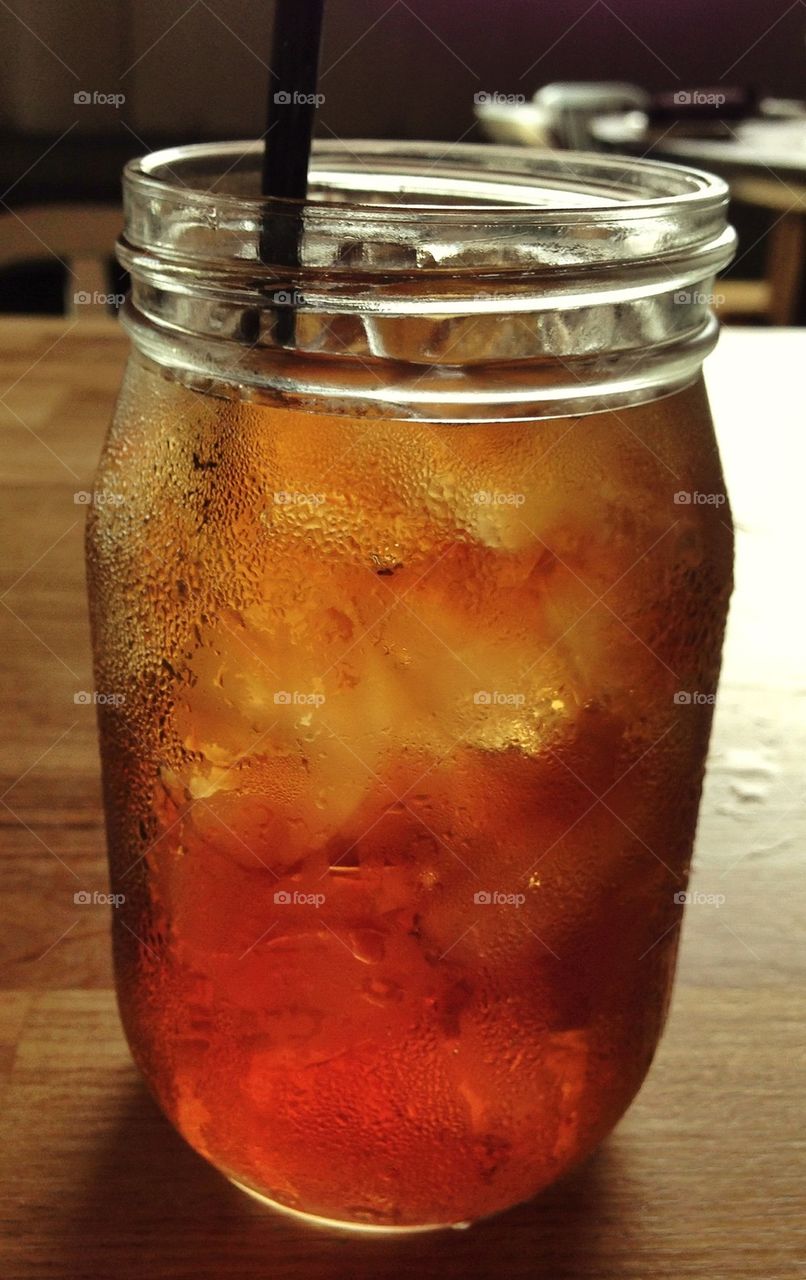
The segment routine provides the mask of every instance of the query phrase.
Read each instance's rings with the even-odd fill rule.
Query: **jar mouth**
[[[722,234],[729,188],[721,178],[690,168],[651,161],[578,153],[457,143],[441,156],[432,144],[357,140],[314,143],[307,200],[264,198],[260,193],[262,142],[225,142],[172,148],[129,162],[124,172],[127,242],[131,247],[211,263],[251,261],[271,266],[272,226],[281,234],[291,220],[300,230],[299,264],[345,274],[417,270],[489,270],[626,262],[702,246]]]
[[[314,144],[308,198],[302,202],[261,197],[262,143],[215,143],[170,149],[129,163],[124,174],[125,229],[117,253],[133,280],[124,319],[141,350],[188,377],[232,380],[261,394],[319,396],[326,401],[394,403],[396,412],[439,416],[465,395],[473,412],[529,413],[536,403],[592,406],[619,395],[621,404],[663,393],[692,379],[716,335],[709,307],[715,274],[731,259],[736,238],[726,223],[727,185],[717,177],[678,165],[581,153],[456,144],[440,155],[434,143],[326,141]]]
[[[633,158],[488,145],[455,144],[443,155],[434,155],[435,144],[422,142],[344,141],[314,141],[308,196],[303,200],[276,199],[260,195],[263,144],[259,141],[208,143],[165,149],[129,162],[124,171],[126,182],[157,193],[171,191],[219,207],[229,199],[242,210],[315,207],[320,214],[332,209],[335,218],[376,211],[379,205],[401,217],[409,210],[460,220],[467,210],[501,212],[526,208],[553,218],[563,213],[575,217],[581,208],[606,216],[608,211],[623,215],[625,204],[658,213],[660,205],[675,206],[727,198],[727,185],[722,179],[694,168]]]

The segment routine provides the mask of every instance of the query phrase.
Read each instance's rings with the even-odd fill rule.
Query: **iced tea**
[[[331,1220],[391,1228],[466,1222],[531,1196],[588,1153],[621,1116],[646,1074],[666,1013],[698,803],[731,574],[730,520],[702,382],[639,406],[569,418],[445,423],[294,410],[191,389],[140,357],[132,362],[96,485],[121,499],[92,508],[89,547],[98,686],[124,694],[121,704],[100,708],[113,888],[126,896],[114,929],[122,1017],[137,1061],[160,1103],[189,1143],[232,1178],[275,1203]]]

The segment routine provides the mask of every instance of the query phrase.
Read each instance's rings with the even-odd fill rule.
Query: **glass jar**
[[[623,1114],[650,1066],[669,998],[731,582],[731,523],[700,369],[716,333],[708,305],[715,273],[731,256],[724,183],[690,169],[620,158],[459,146],[434,163],[429,145],[362,143],[317,147],[306,204],[259,198],[259,145],[194,146],[129,164],[120,259],[133,278],[124,319],[134,350],[100,465],[87,539],[111,879],[124,904],[114,913],[119,1006],[134,1056],[159,1103],[190,1144],[241,1186],[277,1206],[344,1225],[389,1230],[462,1224],[530,1197],[588,1154]]]

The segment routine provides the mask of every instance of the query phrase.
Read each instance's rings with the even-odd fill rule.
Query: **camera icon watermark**
[[[74,105],[85,106],[92,105],[111,106],[118,110],[125,102],[127,97],[121,93],[106,93],[96,90],[92,91],[82,90],[74,93],[73,98]]]
[[[325,503],[327,496],[323,493],[306,493],[294,491],[276,491],[273,496],[274,504],[280,506],[301,507],[305,506],[318,507]]]
[[[726,95],[718,90],[695,89],[690,91],[681,90],[674,93],[673,98],[674,104],[680,106],[711,106],[718,108],[726,103]]]
[[[125,703],[125,695],[121,693],[107,693],[95,691],[88,691],[82,690],[74,693],[73,698],[74,705],[101,705],[120,706]]]
[[[125,303],[125,294],[115,293],[106,293],[98,291],[92,292],[81,290],[74,293],[73,298],[73,304],[77,306],[88,305],[113,307],[118,310]]]
[[[321,707],[326,701],[325,694],[310,692],[279,690],[274,693],[274,704],[281,706],[290,706]]]
[[[507,94],[496,91],[491,92],[485,91],[478,91],[474,93],[473,101],[475,105],[502,105],[506,106],[521,105],[526,104],[526,95],[517,93]]]
[[[293,289],[280,289],[269,294],[269,300],[271,304],[280,307],[301,307],[306,305],[307,300],[306,296],[301,290]]]
[[[496,690],[478,690],[473,695],[473,701],[475,705],[484,706],[497,706],[520,707],[524,706],[526,701],[525,695],[521,693],[508,693]]]
[[[122,906],[125,901],[125,895],[121,894],[107,893],[96,891],[78,890],[73,895],[73,901],[75,905],[110,905],[116,908]]]
[[[279,905],[294,905],[311,906],[317,909],[323,905],[326,899],[325,895],[321,893],[304,893],[300,891],[276,890],[273,896],[274,904]]]
[[[673,295],[673,301],[675,305],[684,305],[718,307],[724,305],[727,297],[722,293],[705,293],[695,290],[676,290]]]
[[[473,902],[477,905],[496,905],[520,907],[525,903],[526,899],[525,893],[510,893],[497,890],[480,890],[473,893]]]
[[[725,904],[726,900],[726,895],[719,893],[705,893],[698,891],[676,891],[673,896],[675,903],[679,905],[709,905],[718,908]]]
[[[697,691],[677,690],[673,696],[673,703],[676,705],[714,705],[716,701],[716,694]]]
[[[279,105],[308,106],[321,107],[326,99],[326,95],[319,92],[305,94],[298,91],[289,92],[281,90],[274,93],[273,98],[274,103]]]
[[[476,505],[487,506],[524,506],[526,499],[525,494],[516,492],[484,491],[477,491],[472,496],[472,500]]]
[[[73,496],[74,504],[91,506],[118,505],[124,501],[124,496],[120,494],[103,491],[76,491]]]
[[[679,491],[674,494],[673,501],[675,505],[713,506],[718,508],[725,504],[727,500],[725,493],[704,493],[696,491]]]

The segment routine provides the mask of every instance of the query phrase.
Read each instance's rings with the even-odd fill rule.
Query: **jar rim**
[[[362,140],[315,140],[312,153],[310,194],[304,199],[268,197],[219,185],[258,187],[263,147],[261,140],[202,143],[168,148],[128,161],[123,172],[126,187],[141,194],[187,199],[220,212],[228,206],[243,213],[297,216],[302,208],[316,214],[317,222],[376,219],[380,210],[394,221],[464,222],[469,215],[496,214],[496,230],[509,215],[518,220],[528,211],[537,225],[585,217],[600,223],[645,211],[647,215],[682,214],[687,208],[726,203],[728,184],[716,175],[688,166],[638,158],[488,144],[454,143],[444,155],[433,156],[440,143]],[[316,194],[320,188],[347,190],[347,179],[371,178],[374,200],[328,199]],[[387,200],[377,198],[384,169],[388,170],[386,188]],[[422,200],[402,200],[419,186]],[[452,200],[434,200],[438,192],[455,194]],[[498,192],[498,198],[483,199],[484,192]],[[213,182],[205,188],[201,182],[212,176]]]
[[[661,393],[693,377],[716,335],[709,307],[715,275],[731,258],[736,238],[726,224],[727,186],[721,179],[683,166],[582,153],[457,144],[440,156],[438,143],[340,141],[315,143],[308,200],[298,201],[261,197],[262,143],[210,143],[170,149],[130,163],[126,168],[124,230],[117,257],[132,277],[126,320],[141,351],[192,376],[230,377],[263,391],[367,402],[375,393],[402,413],[428,402],[427,416],[438,418],[460,395],[454,380],[473,369],[470,413],[549,402],[547,363],[560,369],[557,393],[568,406]],[[358,395],[359,369],[371,379]]]

